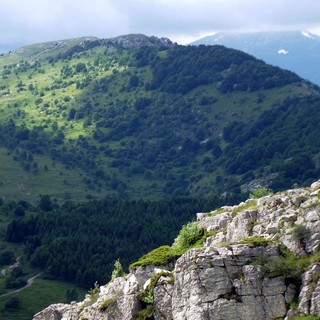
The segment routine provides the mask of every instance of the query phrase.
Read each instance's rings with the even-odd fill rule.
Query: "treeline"
[[[145,54],[137,55],[138,61],[138,66],[146,64],[146,54],[148,54],[148,60],[152,69],[153,78],[150,84],[145,88],[155,89],[160,88],[163,92],[185,94],[201,85],[216,83],[222,93],[234,91],[255,91],[261,89],[268,89],[281,86],[292,83],[302,81],[296,74],[268,65],[245,53],[235,50],[229,50],[222,46],[206,46],[202,45],[198,47],[192,46],[177,46],[168,51],[168,56],[162,59],[155,60],[153,52],[150,50]]]
[[[56,278],[68,280],[88,288],[96,281],[102,284],[109,281],[115,260],[119,259],[125,268],[145,253],[161,245],[167,244],[171,245],[182,225],[191,220],[195,219],[196,212],[210,211],[223,204],[239,202],[242,197],[232,198],[224,198],[212,197],[205,199],[199,199],[185,198],[156,201],[147,201],[143,200],[135,201],[112,200],[94,201],[82,204],[65,203],[61,208],[27,217],[15,219],[8,226],[6,236],[7,241],[24,244],[26,255],[32,266],[43,269]]]

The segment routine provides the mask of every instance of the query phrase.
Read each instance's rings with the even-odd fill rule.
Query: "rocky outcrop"
[[[119,48],[128,49],[138,48],[143,47],[152,47],[169,48],[174,46],[174,45],[170,39],[164,37],[160,38],[154,36],[150,36],[150,37],[140,34],[129,34],[131,35],[120,36],[115,38],[102,40],[102,43],[115,46]]]
[[[206,229],[208,236],[202,247],[188,250],[171,266],[152,266],[140,267],[100,288],[99,293],[88,295],[83,302],[66,305],[59,304],[51,306],[34,316],[34,320],[49,319],[73,320],[114,319],[151,319],[162,320],[167,319],[182,320],[186,319],[199,320],[215,319],[242,320],[251,320],[293,319],[298,316],[312,314],[320,316],[320,257],[319,253],[320,237],[320,182],[316,182],[309,188],[291,190],[257,199],[251,199],[236,206],[227,206],[208,213],[197,213],[198,227]],[[291,265],[295,263],[296,269]]]

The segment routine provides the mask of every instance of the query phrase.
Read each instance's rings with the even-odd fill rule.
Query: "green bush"
[[[187,250],[195,246],[201,245],[205,239],[206,237],[206,230],[198,227],[198,223],[196,222],[191,222],[183,226],[180,232],[173,245],[173,247],[174,247]]]
[[[156,274],[150,279],[150,283],[147,287],[146,289],[139,291],[138,296],[139,300],[147,304],[153,304],[154,302],[154,289],[156,286],[159,279],[163,276],[170,276],[170,280],[169,281],[171,284],[174,280],[173,276],[171,272],[170,272],[163,271]]]
[[[158,248],[141,257],[139,260],[130,265],[130,269],[135,269],[140,266],[144,267],[148,265],[152,265],[159,266],[167,265],[172,262],[179,258],[184,252],[183,250],[176,249],[171,247],[167,245]]]
[[[146,308],[139,311],[138,314],[137,320],[144,320],[153,319],[154,306],[150,305],[149,304]]]
[[[283,276],[289,279],[295,279],[300,280],[301,275],[306,271],[309,265],[316,260],[311,257],[298,257],[288,250],[280,247],[281,252],[281,256],[274,258],[270,259],[269,257],[263,256],[254,259],[251,263],[255,265],[261,265],[263,268],[267,277],[273,278],[274,277]]]
[[[125,275],[125,272],[121,264],[119,259],[117,259],[114,264],[114,270],[112,272],[111,280],[112,282],[115,278],[120,277]]]
[[[99,305],[98,309],[99,311],[103,311],[110,310],[108,311],[113,312],[115,309],[117,305],[117,301],[116,298],[113,297],[111,298],[106,299]]]
[[[263,196],[272,195],[272,190],[265,187],[260,187],[262,188],[257,188],[253,190],[252,191],[249,196],[251,199],[255,199],[263,197]]]
[[[273,242],[272,241],[263,237],[258,236],[255,236],[246,238],[242,239],[243,243],[247,244],[251,247],[266,246]]]
[[[200,247],[206,239],[210,236],[215,234],[215,231],[211,232],[207,232],[204,228],[199,228],[197,222],[191,222],[183,226],[178,236],[171,247],[167,245],[160,247],[143,256],[136,262],[130,265],[130,269],[134,269],[140,266],[154,265],[159,266],[167,265],[172,262],[176,260],[184,253],[191,248]]]
[[[310,231],[306,226],[302,225],[297,225],[293,228],[292,235],[294,240],[300,243],[304,243],[309,237],[310,235]]]

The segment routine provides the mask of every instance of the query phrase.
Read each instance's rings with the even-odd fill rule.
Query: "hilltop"
[[[47,194],[58,202],[110,197],[135,199],[142,198],[157,199],[180,196],[207,196],[245,193],[258,186],[267,186],[278,190],[298,184],[307,184],[319,176],[319,142],[316,138],[319,131],[319,88],[299,78],[296,74],[266,64],[245,53],[220,46],[178,46],[165,38],[147,37],[143,35],[128,35],[110,39],[84,38],[39,44],[22,48],[0,57],[0,159],[3,164],[1,171],[0,192],[4,198],[14,200],[23,199],[35,203],[41,194]]]
[[[320,266],[319,243],[320,226],[319,222],[320,206],[320,181],[313,183],[311,187],[290,190],[257,198],[252,198],[235,206],[225,206],[210,212],[197,214],[197,221],[185,225],[172,245],[160,247],[143,256],[131,266],[130,273],[125,276],[120,264],[116,262],[112,280],[107,284],[98,288],[83,301],[78,303],[53,305],[34,316],[34,320],[45,320],[55,316],[68,319],[128,319],[157,319],[214,319],[261,320],[284,319],[318,319],[320,315],[319,300],[320,282],[319,278]]]

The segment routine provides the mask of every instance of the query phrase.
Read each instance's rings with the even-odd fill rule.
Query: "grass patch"
[[[144,320],[153,319],[154,306],[150,305],[149,305],[144,309],[140,310],[138,313],[137,320]]]
[[[209,232],[203,228],[199,228],[197,222],[191,222],[183,226],[178,236],[171,247],[167,245],[162,246],[154,250],[143,256],[137,261],[130,265],[129,269],[135,269],[140,266],[144,267],[148,265],[162,266],[167,265],[173,262],[178,259],[181,255],[187,251],[192,248],[201,247],[206,239],[210,236],[214,235],[218,232],[214,231]]]
[[[317,253],[311,256],[303,257],[297,257],[291,252],[287,249],[280,247],[281,256],[271,259],[268,257],[262,256],[255,259],[250,263],[256,265],[260,265],[262,266],[266,276],[271,278],[280,276],[284,276],[288,279],[294,279],[300,281],[301,276],[308,268],[312,264],[320,261],[320,253]]]
[[[106,299],[99,305],[98,310],[103,312],[108,310],[110,313],[114,312],[116,307],[117,307],[117,299],[114,297]]]
[[[258,210],[257,201],[253,199],[242,205],[237,206],[236,208],[232,210],[232,214],[235,215],[246,210]]]
[[[224,212],[226,212],[226,210],[222,208],[219,208],[213,211],[208,214],[210,216],[215,216]]]
[[[150,265],[161,266],[167,265],[173,262],[181,256],[185,251],[186,250],[181,250],[173,248],[167,245],[158,248],[141,257],[139,260],[130,265],[129,269],[135,269],[140,266],[143,267]]]
[[[174,278],[171,272],[169,272],[163,271],[156,274],[151,278],[150,283],[146,289],[145,290],[141,290],[138,294],[138,299],[147,304],[153,304],[154,302],[154,289],[156,286],[158,281],[162,276],[169,277],[170,277],[169,281],[167,282],[172,284],[174,282]]]
[[[320,320],[320,316],[312,315],[303,315],[305,316],[301,316],[293,318],[292,320]]]
[[[272,241],[263,237],[258,236],[255,236],[251,237],[245,238],[241,241],[245,244],[247,244],[252,248],[260,246],[266,246],[272,243]]]
[[[47,280],[38,278],[34,282],[32,286],[20,292],[11,294],[6,296],[0,297],[0,316],[1,320],[31,320],[34,314],[42,310],[52,303],[65,303],[67,290],[75,287],[71,284],[66,282]],[[17,296],[21,301],[19,308],[9,311],[5,309],[5,302],[13,296]],[[84,290],[80,288],[76,288],[78,295],[78,301],[82,300],[85,294]]]

